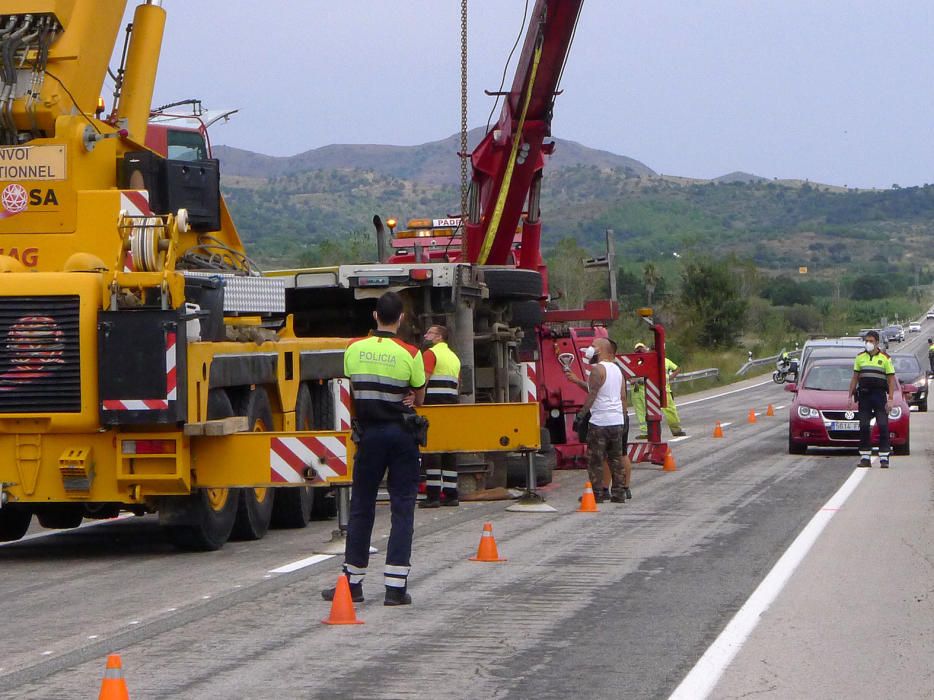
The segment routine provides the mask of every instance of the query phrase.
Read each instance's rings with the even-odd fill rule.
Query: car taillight
[[[146,440],[122,440],[121,450],[123,455],[169,454],[174,454],[176,451],[176,440],[144,439]]]

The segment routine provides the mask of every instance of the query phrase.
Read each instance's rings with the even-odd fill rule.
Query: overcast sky
[[[554,135],[638,159],[660,173],[707,178],[741,170],[769,177],[801,178],[853,187],[906,186],[934,182],[934,2],[928,0],[644,0],[585,0],[553,120]],[[417,144],[447,137],[459,130],[459,1],[451,0],[164,0],[168,21],[155,103],[199,96],[209,108],[238,107],[241,111],[231,123],[213,129],[213,141],[273,155],[289,155],[333,143]],[[484,125],[492,103],[482,90],[498,88],[503,65],[521,24],[525,0],[470,0],[470,125]]]

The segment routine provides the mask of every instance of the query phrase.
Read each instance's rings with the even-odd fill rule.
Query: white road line
[[[719,424],[722,426],[720,427],[725,427],[729,426],[733,424],[732,422],[723,422]]]
[[[103,520],[96,520],[84,522],[75,528],[58,530],[49,530],[26,535],[18,540],[7,542],[0,542],[0,547],[14,545],[20,542],[63,534],[73,530],[103,525],[117,521],[135,517],[133,513],[123,513],[114,518]]]
[[[318,554],[276,568],[268,571],[271,573],[289,573],[315,564],[321,562],[334,558],[335,555],[328,555]]]
[[[679,442],[690,438],[692,436],[688,435],[677,437],[670,440],[669,439],[669,444]]]
[[[762,614],[770,607],[830,520],[841,507],[869,471],[856,469],[833,496],[812,518],[717,638],[671,695],[668,700],[702,700],[708,696],[758,623]]]
[[[780,410],[786,408],[786,405],[779,405],[774,407],[775,410]]]
[[[755,388],[771,384],[774,384],[771,380],[737,389],[732,390],[711,396],[684,402],[676,401],[677,406],[680,407],[714,399]]]

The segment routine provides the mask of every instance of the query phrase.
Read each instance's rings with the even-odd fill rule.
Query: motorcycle
[[[782,384],[789,381],[793,382],[797,381],[798,361],[790,358],[786,360],[779,358],[776,363],[776,368],[772,375],[772,380],[777,384]]]

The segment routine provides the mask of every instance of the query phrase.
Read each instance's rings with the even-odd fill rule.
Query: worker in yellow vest
[[[646,407],[643,381],[633,384],[632,391],[632,401],[635,412],[640,425],[640,433],[636,439],[647,439]],[[670,383],[666,381],[666,392],[667,406],[661,409],[673,436],[678,437],[686,435],[681,426],[679,414],[671,392]],[[675,377],[680,371],[680,367],[667,357],[665,357],[665,367],[669,380]],[[639,342],[634,345],[635,352],[640,353],[649,352],[648,347],[643,343]]]
[[[458,357],[448,345],[449,330],[443,325],[432,325],[423,336],[426,348],[423,352],[424,363],[427,379],[425,405],[448,404],[458,404],[458,398],[461,363]],[[441,506],[459,506],[456,464],[456,454],[452,453],[443,454],[427,454],[422,456],[422,463],[426,471],[426,499],[418,505],[422,508],[435,508]]]

